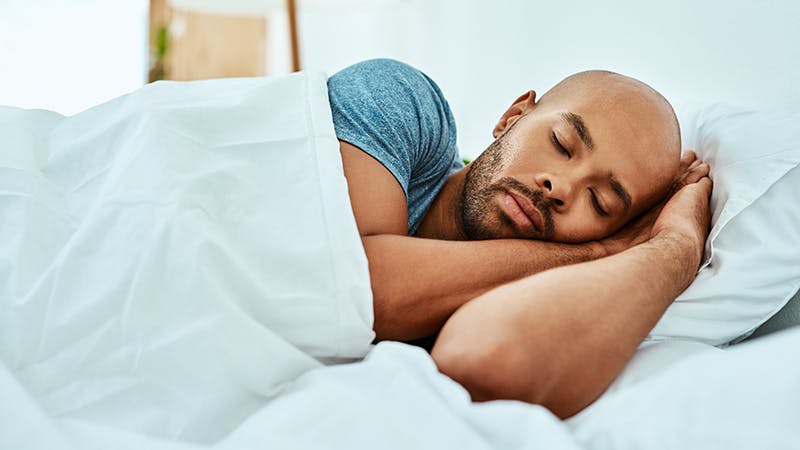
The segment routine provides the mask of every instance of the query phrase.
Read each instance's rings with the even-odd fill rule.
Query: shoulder
[[[336,121],[341,121],[344,117],[380,128],[401,125],[405,127],[406,138],[420,138],[425,129],[414,128],[414,125],[440,128],[442,125],[449,126],[449,119],[453,116],[441,90],[434,81],[421,71],[405,63],[390,59],[374,59],[352,65],[334,74],[328,81],[329,96]]]
[[[351,65],[334,74],[329,80],[329,89],[332,89],[334,94],[339,94],[351,87],[362,87],[367,86],[378,89],[372,93],[392,94],[397,87],[410,89],[415,92],[424,93],[431,90],[435,84],[421,71],[401,61],[383,58],[368,60]],[[438,87],[432,89],[440,92]]]
[[[405,195],[408,209],[408,228],[413,234],[423,213],[448,174],[460,163],[456,146],[456,129],[453,114],[439,86],[423,72],[405,63],[389,59],[374,59],[352,65],[334,74],[327,82],[334,126],[338,139],[362,151],[376,160],[393,175]]]
[[[398,161],[381,160],[390,164],[414,165],[427,163],[435,154],[450,153],[455,149],[456,128],[451,109],[438,85],[423,72],[405,63],[390,59],[373,59],[352,65],[334,74],[328,81],[329,96],[337,137],[353,144],[370,154],[389,153]],[[400,175],[410,176],[410,172]],[[410,171],[412,167],[404,167]]]

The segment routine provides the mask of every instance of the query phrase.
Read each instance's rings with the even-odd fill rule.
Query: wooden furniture
[[[161,79],[192,80],[227,77],[263,76],[269,73],[266,59],[268,31],[267,20],[264,15],[224,15],[176,8],[170,5],[169,0],[150,0],[150,39],[151,59],[149,81]],[[286,5],[288,17],[293,71],[300,71],[295,0],[287,0]]]

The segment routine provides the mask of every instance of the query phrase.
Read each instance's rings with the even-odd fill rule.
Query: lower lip
[[[505,193],[503,201],[506,212],[522,231],[529,232],[534,230],[534,224],[521,208],[514,198],[511,194]]]

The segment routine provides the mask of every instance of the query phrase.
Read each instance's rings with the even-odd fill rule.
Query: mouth
[[[523,196],[512,191],[506,191],[503,202],[505,211],[508,215],[515,223],[519,229],[527,234],[534,232],[541,237],[544,227],[544,220],[542,214],[533,204],[530,200]]]

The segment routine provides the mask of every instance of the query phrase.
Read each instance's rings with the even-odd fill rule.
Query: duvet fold
[[[49,111],[0,108],[0,215],[0,356],[6,369],[47,414],[159,437],[207,443],[221,438],[297,376],[326,362],[363,358],[373,341],[371,293],[367,263],[352,213],[328,103],[325,75],[301,72],[286,77],[215,80],[188,83],[160,82],[68,118]]]

